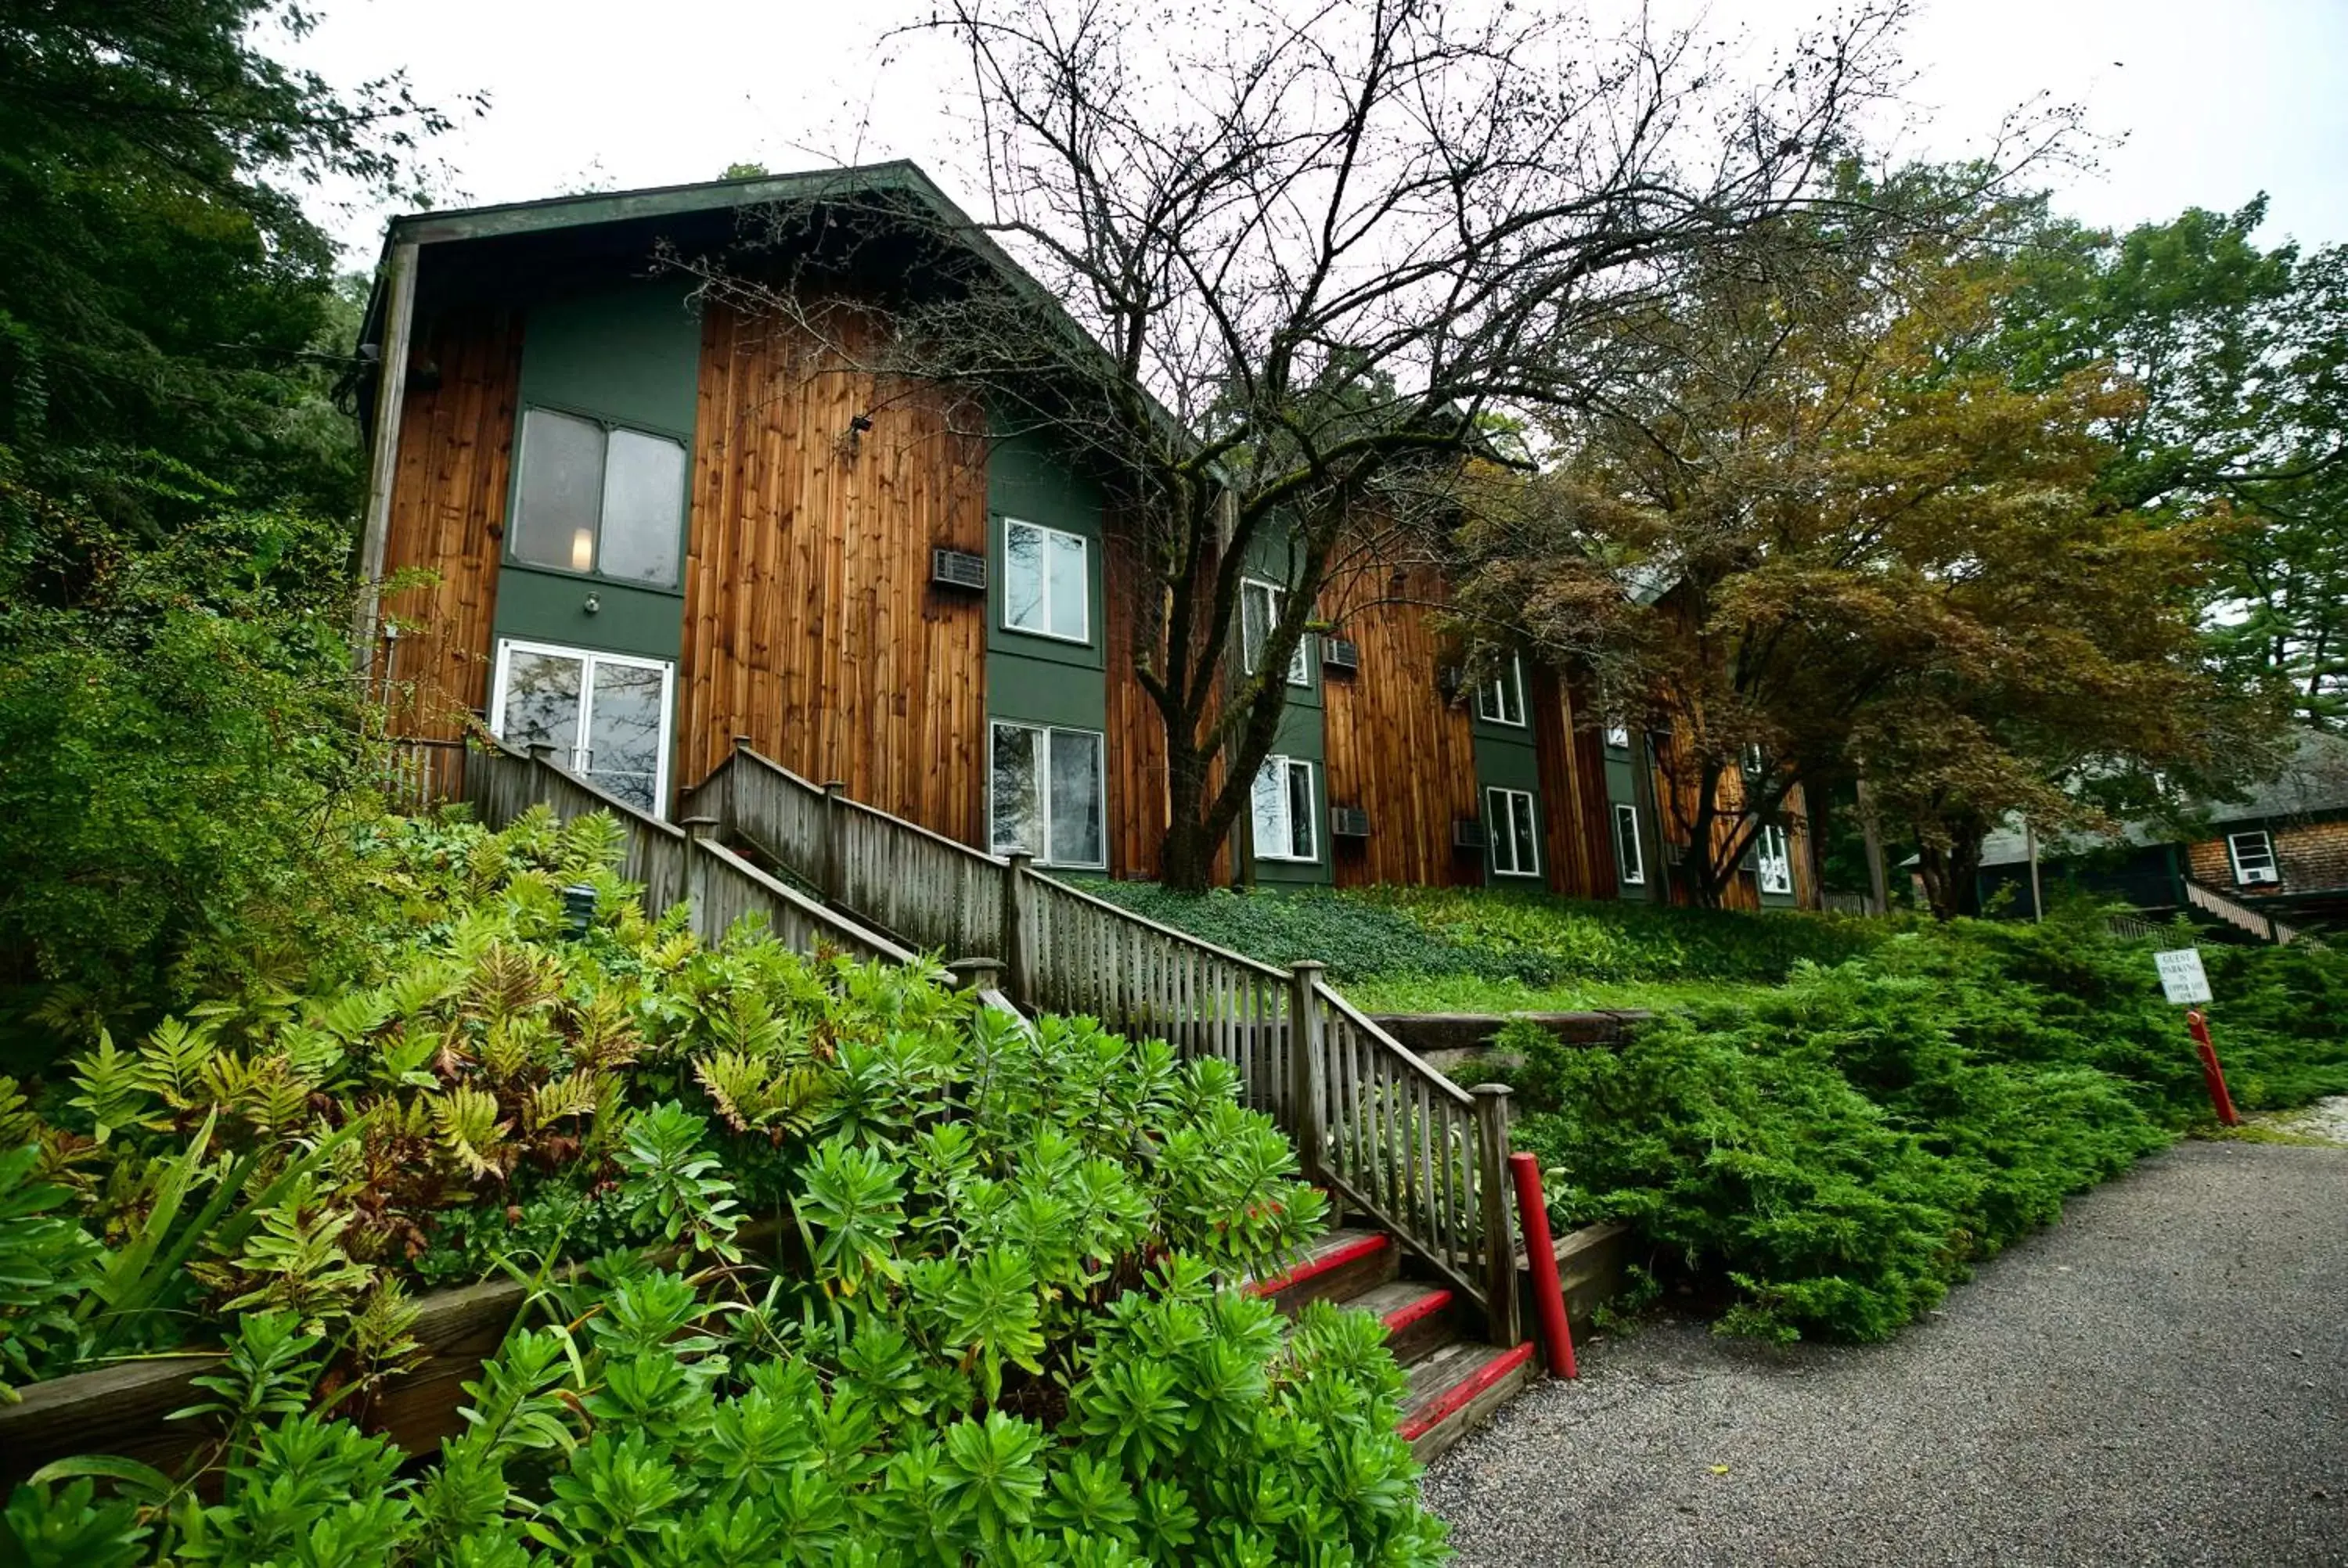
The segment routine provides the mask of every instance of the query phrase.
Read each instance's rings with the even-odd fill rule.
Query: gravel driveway
[[[1863,1563],[1868,1564],[2348,1564],[2348,1148],[2188,1143],[2073,1203],[2062,1224],[1992,1260],[1932,1317],[1888,1346],[1768,1348],[1714,1337],[1701,1326],[1673,1321],[1588,1347],[1579,1384],[1542,1383],[1429,1470],[1426,1496],[1450,1521],[1462,1564]]]

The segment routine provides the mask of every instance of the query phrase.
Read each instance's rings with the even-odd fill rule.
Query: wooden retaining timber
[[[738,741],[734,751],[687,799],[686,811],[720,819],[728,832],[811,881],[832,907],[882,927],[900,942],[956,955],[1000,955],[1009,999],[1026,1008],[1089,1015],[1129,1036],[1163,1039],[1185,1057],[1212,1056],[1235,1067],[1250,1103],[1273,1116],[1295,1139],[1305,1174],[1383,1226],[1482,1313],[1491,1342],[1512,1347],[1519,1337],[1509,1182],[1507,1090],[1496,1085],[1470,1093],[1443,1076],[1327,986],[1314,963],[1283,971],[1141,917],[1035,870],[1026,856],[994,856],[846,798],[839,787],[806,781]]]

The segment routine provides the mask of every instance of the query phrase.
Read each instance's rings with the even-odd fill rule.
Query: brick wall
[[[2348,818],[2310,824],[2273,825],[2270,828],[2281,879],[2280,885],[2262,885],[2241,890],[2254,897],[2348,888]],[[2189,875],[2196,880],[2223,890],[2234,890],[2236,884],[2224,835],[2188,845]]]

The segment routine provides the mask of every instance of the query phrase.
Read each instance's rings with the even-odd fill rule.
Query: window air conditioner
[[[983,555],[940,547],[932,549],[932,583],[957,589],[983,591],[986,586],[986,562]]]
[[[1341,838],[1366,839],[1370,835],[1370,820],[1367,811],[1358,807],[1336,806],[1332,809],[1332,836]]]

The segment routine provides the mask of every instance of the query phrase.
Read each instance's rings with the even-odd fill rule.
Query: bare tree
[[[975,98],[983,216],[951,222],[963,251],[1014,254],[1024,268],[942,269],[934,287],[851,331],[797,288],[713,278],[750,307],[794,313],[865,366],[964,388],[995,429],[1035,428],[1115,479],[1118,520],[1137,565],[1135,675],[1163,719],[1170,813],[1159,873],[1172,886],[1201,888],[1276,737],[1291,659],[1348,566],[1392,555],[1447,508],[1451,482],[1476,463],[1511,460],[1494,427],[1544,409],[1587,404],[1622,372],[1604,352],[1602,325],[1655,297],[1679,262],[1791,208],[1827,198],[1858,118],[1892,95],[1905,0],[1872,0],[1740,82],[1724,47],[1644,29],[1601,40],[1585,18],[1434,0],[1321,0],[1290,15],[1267,3],[1202,15],[1145,0],[944,0],[920,33],[966,56]],[[1286,549],[1291,585],[1250,672],[1231,659],[1245,563],[1264,548]]]

